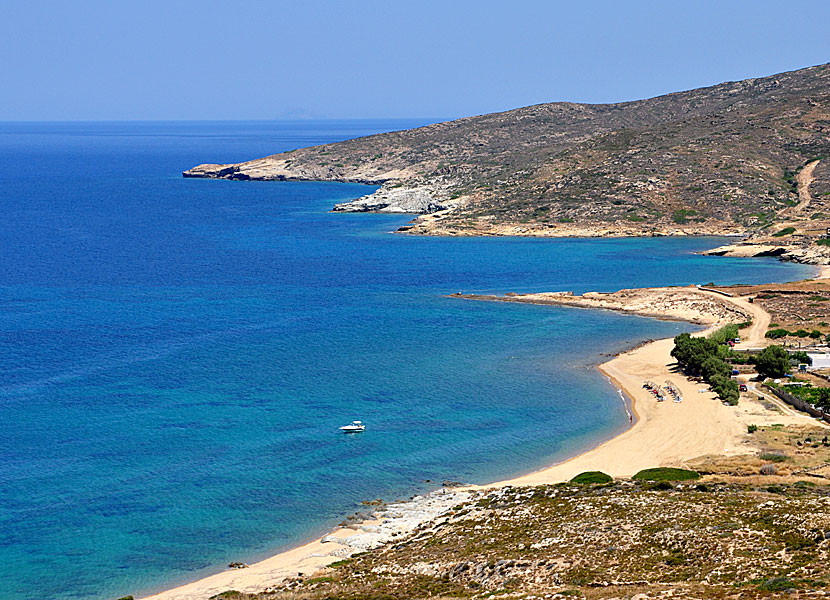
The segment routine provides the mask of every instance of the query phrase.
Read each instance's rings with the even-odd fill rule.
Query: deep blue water
[[[341,184],[232,182],[182,179],[179,172],[197,163],[240,161],[295,147],[418,125],[415,121],[332,122],[0,124],[0,599],[103,599],[164,588],[202,576],[232,560],[250,561],[323,532],[371,498],[395,499],[428,490],[443,479],[484,482],[536,469],[607,437],[628,424],[618,394],[593,367],[603,356],[644,338],[673,335],[689,326],[595,311],[460,301],[444,297],[455,291],[611,290],[641,285],[781,281],[809,275],[809,268],[774,261],[701,257],[692,253],[719,243],[717,239],[544,240],[509,238],[419,238],[388,234],[409,219],[405,216],[331,214],[333,203],[364,194],[372,188]],[[366,434],[339,436],[336,427],[358,417],[369,423]]]

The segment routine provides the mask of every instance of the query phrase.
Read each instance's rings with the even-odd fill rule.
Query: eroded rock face
[[[385,212],[423,214],[433,213],[448,208],[436,199],[436,192],[427,188],[381,188],[372,194],[364,196],[355,200],[334,205],[333,210],[337,212]]]

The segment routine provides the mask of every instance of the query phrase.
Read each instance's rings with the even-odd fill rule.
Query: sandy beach
[[[309,576],[333,562],[356,552],[371,549],[405,534],[437,517],[450,507],[468,499],[476,490],[501,486],[538,485],[565,481],[584,471],[600,470],[616,477],[628,477],[642,469],[657,466],[685,466],[689,460],[708,455],[730,456],[754,452],[747,431],[748,424],[818,425],[817,421],[807,415],[795,412],[773,398],[765,397],[766,406],[775,405],[772,410],[744,394],[738,406],[725,406],[704,384],[688,379],[676,370],[671,355],[673,339],[662,339],[645,344],[602,364],[599,368],[630,401],[634,419],[633,426],[621,434],[575,457],[547,468],[511,479],[473,488],[440,490],[407,502],[386,506],[376,513],[376,520],[338,529],[323,537],[241,569],[231,569],[182,586],[149,596],[144,600],[201,600],[230,589],[254,593],[279,584],[287,577]],[[743,347],[756,347],[763,344],[770,317],[762,308],[744,298],[731,298],[693,288],[657,288],[645,299],[636,289],[620,303],[637,307],[630,312],[707,324],[710,329],[748,317],[752,317],[752,326],[742,331]],[[624,309],[604,294],[571,297],[559,295],[557,300],[537,294],[537,302],[545,304],[565,304],[595,308]],[[658,403],[643,384],[647,379],[663,386],[668,380],[681,391],[683,402],[666,401]],[[510,301],[533,301],[525,297],[511,297]],[[830,276],[830,269],[823,268],[819,277]],[[750,392],[756,392],[750,382]]]

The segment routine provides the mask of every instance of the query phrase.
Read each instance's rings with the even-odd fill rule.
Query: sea
[[[482,483],[534,471],[607,439],[629,425],[620,393],[594,368],[612,354],[646,340],[693,330],[692,325],[582,309],[465,301],[447,296],[455,292],[611,291],[632,286],[785,281],[812,276],[812,268],[773,260],[706,257],[696,253],[724,242],[717,238],[572,239],[417,237],[390,233],[413,218],[405,214],[332,214],[333,204],[369,193],[375,188],[354,184],[299,182],[239,182],[182,178],[181,171],[200,163],[241,161],[299,147],[423,125],[429,120],[348,121],[0,123],[0,599],[104,600],[166,589],[222,570],[231,561],[251,562],[327,532],[368,500],[392,501],[431,491],[446,481]],[[364,434],[342,435],[337,428],[357,418],[368,424]]]

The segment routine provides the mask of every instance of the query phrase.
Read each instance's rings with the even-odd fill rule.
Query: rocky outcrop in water
[[[434,190],[427,188],[382,188],[373,193],[349,202],[336,204],[332,210],[339,212],[385,212],[423,214],[434,213],[445,209],[449,206],[440,202],[436,197],[438,193]]]

